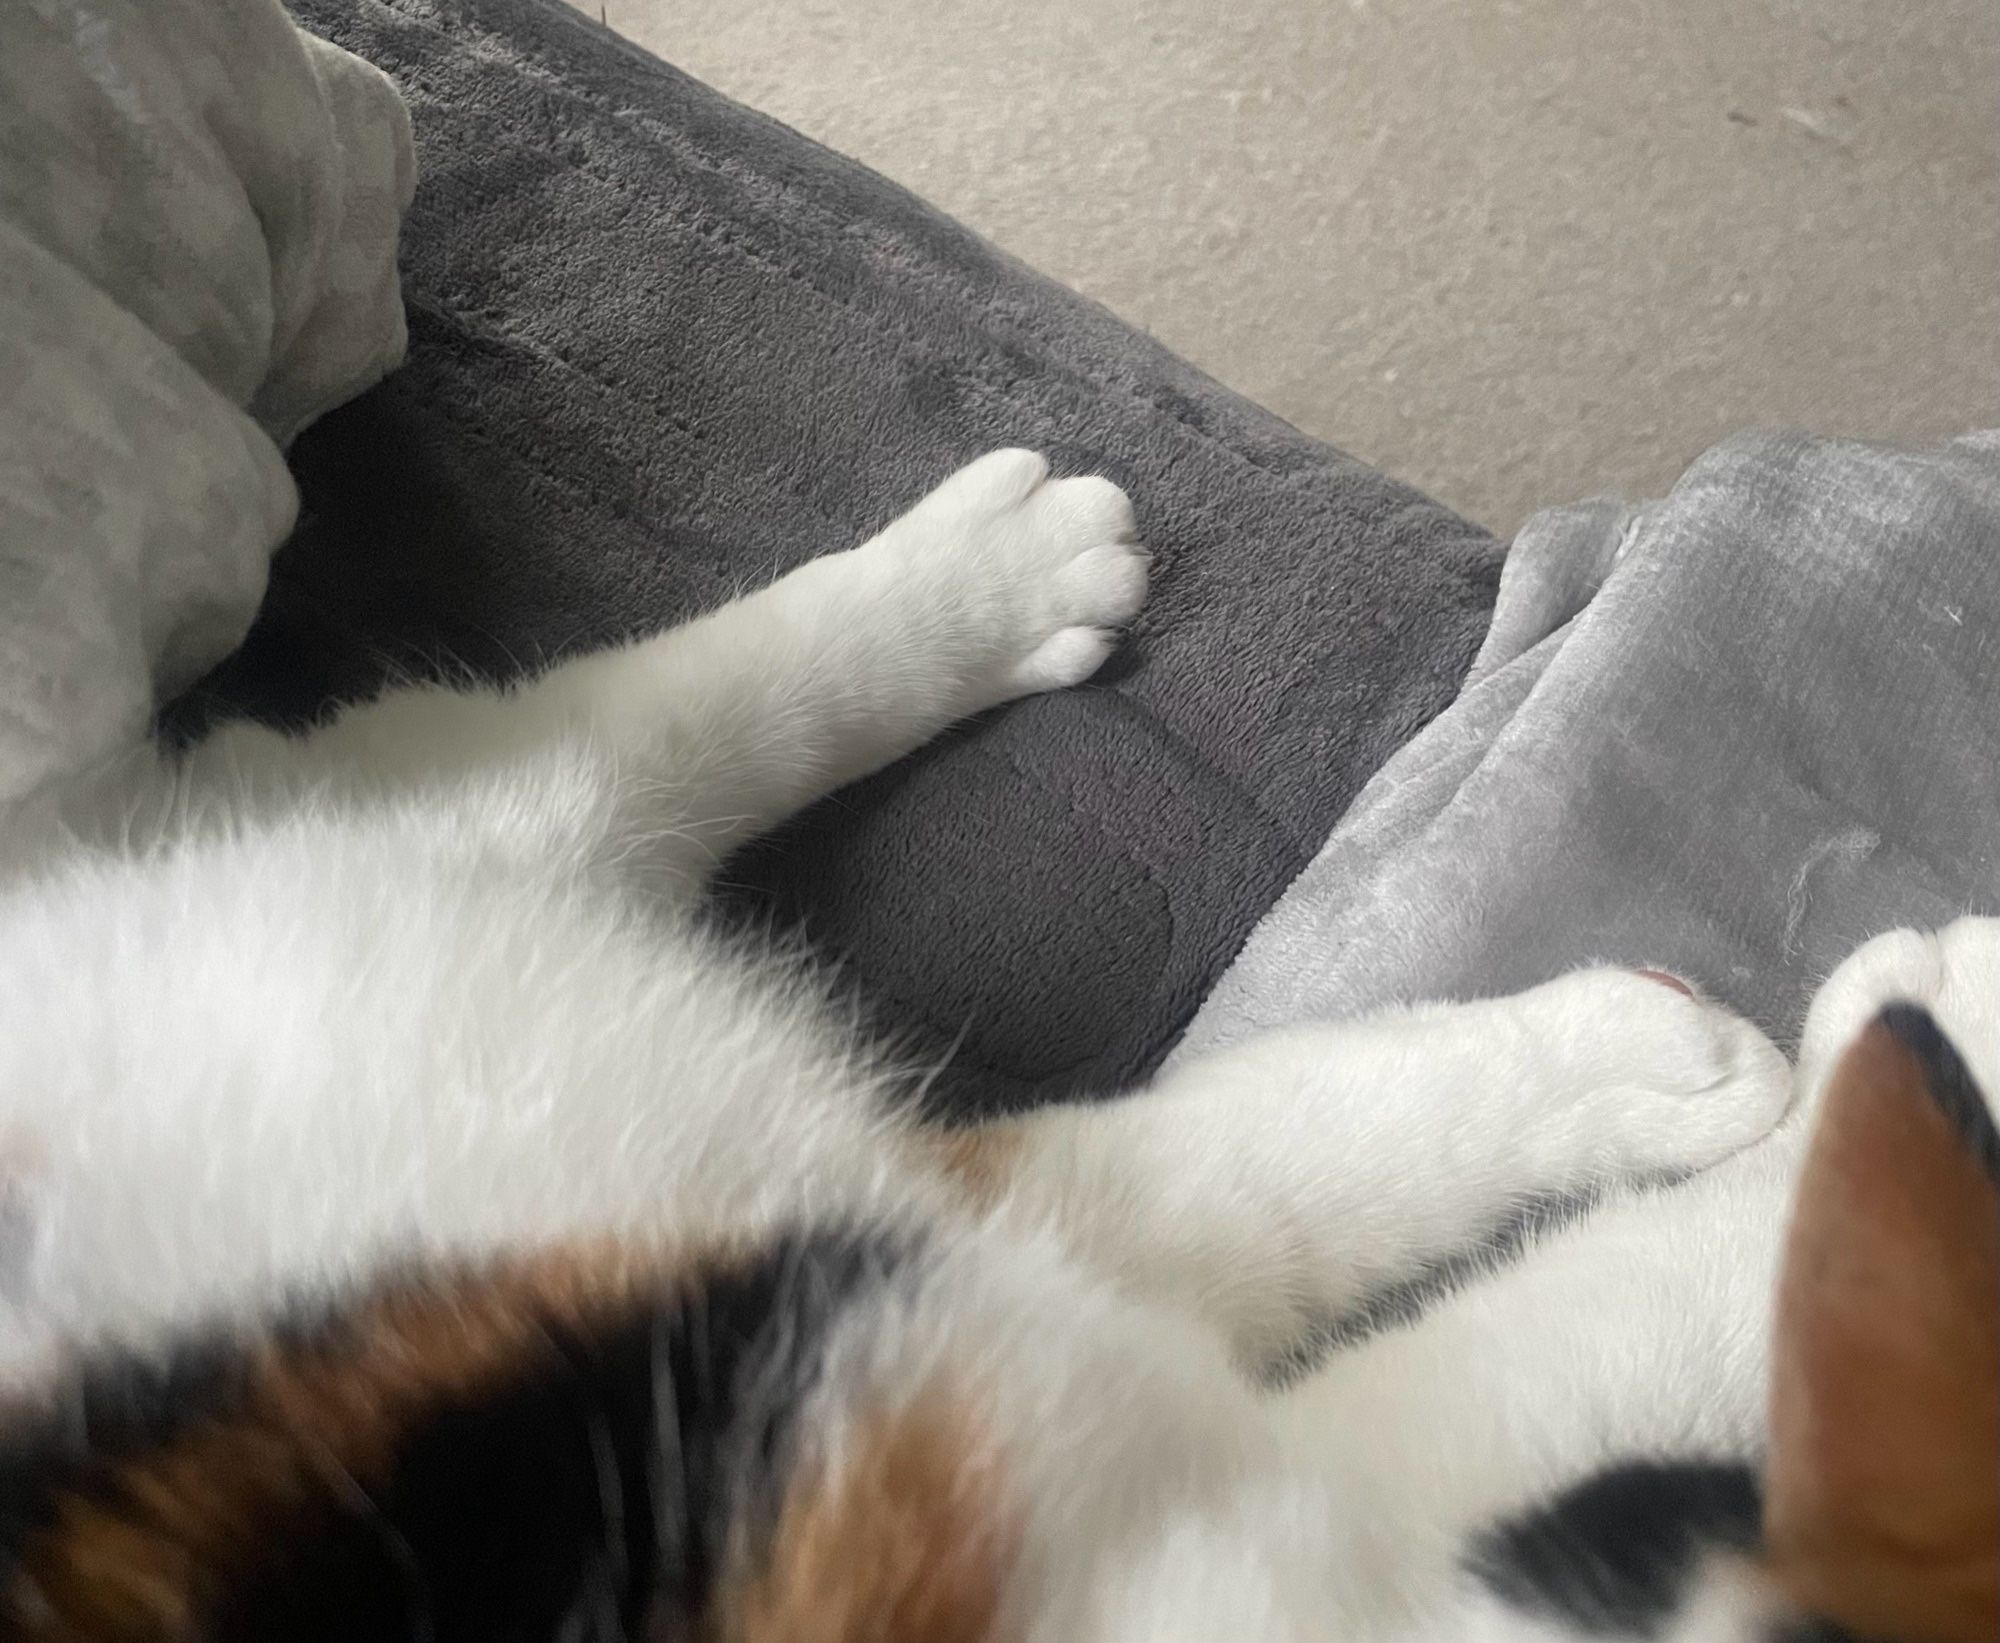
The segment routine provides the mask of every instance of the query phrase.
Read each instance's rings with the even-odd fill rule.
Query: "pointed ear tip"
[[[1852,1037],[1833,1064],[1823,1092],[1824,1110],[1816,1126],[1823,1137],[1830,1132],[1852,1135],[1875,1131],[1909,1102],[1925,1102],[1937,1069],[1956,1061],[1946,1040],[1929,1013],[1916,1004],[1894,1003],[1882,1008]]]
[[[1883,1006],[1871,1020],[1867,1031],[1882,1033],[1914,1057],[1927,1072],[1962,1070],[1962,1063],[1952,1042],[1929,1010],[1914,1001],[1898,1000]]]
[[[2000,1189],[2000,1129],[1986,1095],[1950,1036],[1923,1004],[1900,1001],[1883,1006],[1848,1048],[1827,1090],[1834,1096],[1858,1074],[1872,1087],[1880,1087],[1880,1073],[1870,1065],[1870,1057],[1888,1049],[1906,1056],[1920,1077],[1915,1082]]]

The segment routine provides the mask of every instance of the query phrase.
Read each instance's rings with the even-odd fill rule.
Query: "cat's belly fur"
[[[486,1250],[606,1233],[674,1237],[903,1204],[912,1190],[880,1121],[887,1084],[878,1067],[838,1030],[801,964],[731,951],[686,913],[522,870],[428,817],[400,816],[363,828],[289,821],[267,831],[193,843],[145,864],[113,859],[7,893],[0,920],[0,1083],[9,1093],[4,1153],[17,1207],[0,1298],[0,1341],[148,1327],[364,1271],[389,1255]]]
[[[1274,1535],[1268,1516],[1326,1539],[1318,1491],[1273,1448],[1254,1399],[1216,1341],[1179,1316],[1126,1299],[1080,1270],[1054,1238],[940,1211],[945,1190],[909,1164],[889,1115],[892,1081],[850,1038],[799,962],[734,950],[682,911],[639,910],[582,880],[558,885],[410,822],[333,832],[298,822],[138,864],[115,860],[8,896],[0,908],[0,1080],[28,1097],[7,1109],[32,1153],[36,1248],[0,1300],[0,1387],[36,1376],[57,1339],[162,1340],[210,1316],[269,1317],[275,1296],[341,1293],[379,1272],[449,1254],[538,1249],[607,1236],[677,1249],[780,1225],[918,1228],[928,1277],[892,1318],[865,1309],[832,1347],[828,1381],[884,1397],[952,1362],[974,1377],[983,1412],[1006,1438],[1011,1487],[1038,1503],[1017,1550],[1056,1636],[1113,1636],[1122,1605],[1141,1600],[1200,1630],[1219,1595],[1170,1584],[1188,1548],[1157,1537],[1162,1515],[1211,1554],[1223,1543],[1243,1580],[1317,1587],[1325,1573]],[[810,1417],[837,1430],[838,1397]]]

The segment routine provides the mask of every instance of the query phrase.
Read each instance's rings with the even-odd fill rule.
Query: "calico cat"
[[[1774,1191],[1797,1179],[1775,1310],[1768,1418],[1759,1469],[1748,1458],[1666,1452],[1608,1469],[1487,1535],[1470,1561],[1492,1604],[1467,1635],[1500,1640],[1641,1636],[1687,1643],[1825,1643],[1848,1638],[1900,1643],[1972,1643],[2000,1636],[2000,1136],[1990,1095],[2000,1071],[2000,921],[1964,918],[1931,937],[1904,930],[1870,941],[1837,970],[1812,1004],[1800,1064],[1801,1109],[1770,1139],[1658,1203],[1656,1236],[1694,1239],[1698,1217],[1736,1231],[1762,1287],[1764,1231],[1781,1210]],[[1772,1307],[1757,1304],[1739,1322],[1762,1332]]]
[[[0,933],[0,1636],[46,1643],[700,1639],[736,1643],[1089,1643],[1117,1639],[1768,1638],[1807,1624],[1910,1643],[1991,1635],[1988,1472],[1962,1476],[1968,1420],[1990,1418],[1992,1141],[1989,1111],[1927,1016],[1893,1012],[1828,1069],[1890,997],[1928,1003],[1994,1089],[2000,927],[1971,923],[1867,947],[1821,993],[1807,1037],[1801,1112],[1786,1061],[1755,1029],[1672,976],[1606,967],[1563,976],[1518,997],[1290,1029],[1187,1064],[1145,1092],[954,1132],[920,1122],[911,1078],[842,1031],[805,967],[726,943],[699,916],[704,879],[736,844],[974,711],[1090,676],[1143,600],[1147,572],[1124,495],[1015,450],[972,463],[878,536],[660,638],[566,664],[511,693],[402,690],[295,739],[236,724],[171,762],[147,749],[7,819]],[[1299,1369],[1302,1348],[1381,1293],[1467,1249],[1526,1204],[1586,1194],[1597,1206],[1402,1325]],[[1824,1106],[1778,1329],[1776,1422],[1760,1490],[1771,1279],[1812,1112]]]

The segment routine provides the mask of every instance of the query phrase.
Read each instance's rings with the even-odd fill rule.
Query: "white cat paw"
[[[979,459],[953,475],[876,540],[892,555],[930,616],[963,628],[961,650],[970,695],[969,712],[1023,695],[1073,685],[1093,674],[1114,648],[1119,628],[1138,613],[1147,595],[1147,557],[1138,546],[1131,503],[1118,487],[1102,477],[1051,478],[1044,458],[1026,450],[999,450]]]
[[[1933,933],[1906,929],[1887,932],[1863,944],[1833,972],[1812,1001],[1802,1035],[1798,1078],[1801,1091],[1815,1097],[1843,1052],[1884,1006],[1905,1001],[1925,1008],[1954,1044],[1984,1089],[2000,1089],[2000,918],[1963,917]]]
[[[1577,1108],[1608,1164],[1619,1170],[1645,1172],[1706,1167],[1758,1140],[1776,1125],[1790,1104],[1793,1074],[1784,1056],[1756,1026],[1667,972],[1614,968],[1577,971],[1522,996],[1535,1001],[1534,1017],[1558,1049],[1563,1076],[1579,1086]]]

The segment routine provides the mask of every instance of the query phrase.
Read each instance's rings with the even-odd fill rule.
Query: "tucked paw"
[[[1801,1091],[1815,1097],[1835,1063],[1864,1027],[1888,1004],[1907,1001],[1924,1007],[1953,1042],[1985,1089],[2000,1088],[2000,918],[1964,917],[1933,933],[1906,929],[1881,934],[1861,946],[1833,972],[1812,1001],[1802,1036],[1798,1080]]]
[[[991,453],[959,471],[878,539],[934,615],[960,628],[970,711],[1019,696],[1074,684],[1094,674],[1116,643],[1117,630],[1140,610],[1147,592],[1147,559],[1137,544],[1131,503],[1117,486],[1099,477],[1051,479],[1043,457],[1020,449]]]
[[[1609,1162],[1619,1169],[1649,1171],[1703,1168],[1755,1141],[1775,1127],[1791,1100],[1791,1069],[1780,1051],[1752,1023],[1702,996],[1678,977],[1660,971],[1605,968],[1574,972],[1527,994],[1539,1030],[1558,1052],[1565,1076],[1581,1085],[1579,1105]]]

